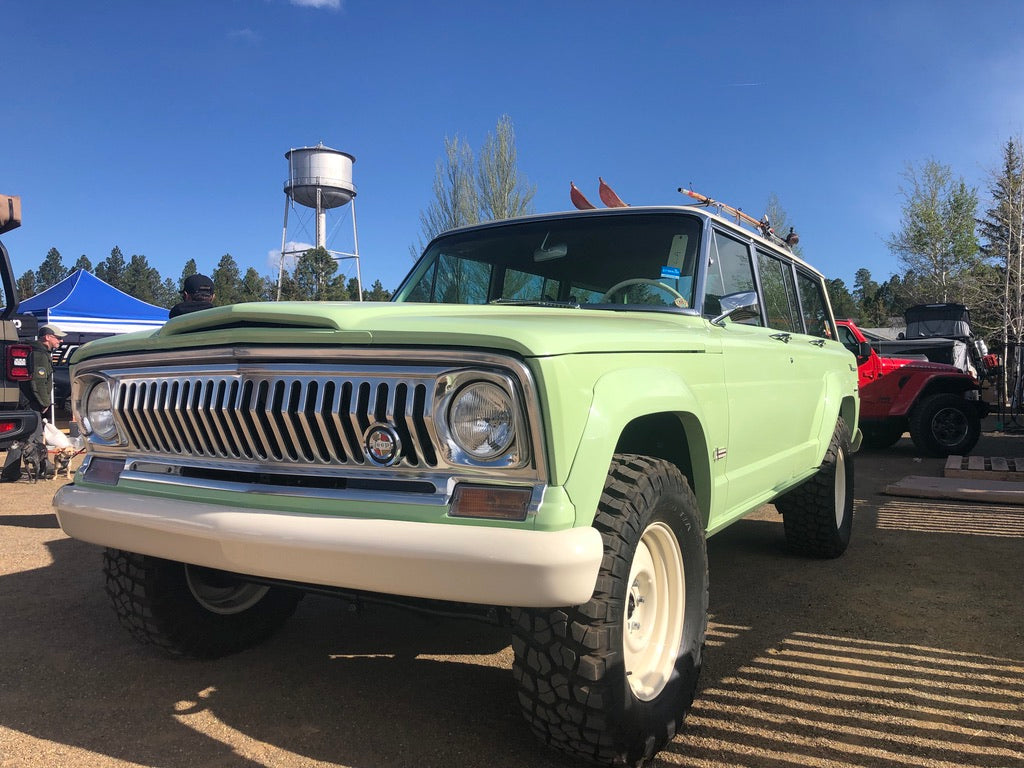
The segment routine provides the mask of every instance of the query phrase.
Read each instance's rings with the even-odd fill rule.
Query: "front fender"
[[[678,417],[688,443],[694,490],[706,518],[712,502],[713,486],[709,454],[709,431],[719,435],[725,435],[728,428],[726,394],[720,382],[712,382],[697,389],[688,384],[677,371],[653,367],[616,369],[602,376],[594,385],[593,396],[583,434],[564,487],[576,510],[576,526],[590,525],[595,515],[610,463],[620,436],[628,424],[638,418],[654,414],[672,414]]]

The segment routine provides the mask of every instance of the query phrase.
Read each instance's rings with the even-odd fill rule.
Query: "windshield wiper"
[[[526,306],[560,308],[569,308],[578,309],[582,306],[577,302],[550,300],[523,300],[499,298],[490,301],[489,304],[496,305]]]

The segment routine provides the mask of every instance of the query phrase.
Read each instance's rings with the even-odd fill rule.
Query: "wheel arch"
[[[858,411],[858,402],[853,396],[843,397],[840,406],[838,416],[844,420],[852,450],[855,452],[859,449],[861,442],[861,436],[859,432],[858,420],[859,416]]]
[[[949,394],[960,395],[977,388],[973,380],[966,376],[953,376],[946,374],[932,375],[927,377],[922,383],[915,385],[912,380],[915,374],[909,374],[906,382],[898,380],[898,388],[899,396],[890,411],[895,415],[908,416],[915,407],[926,398],[936,394]],[[899,371],[892,375],[900,376]]]
[[[609,466],[615,453],[634,453],[663,459],[676,465],[687,479],[697,499],[700,512],[706,525],[712,502],[713,488],[704,409],[692,390],[676,372],[663,369],[619,369],[604,376],[594,386],[594,396],[580,443],[565,483],[565,488],[576,509],[576,525],[589,525],[593,521]]]

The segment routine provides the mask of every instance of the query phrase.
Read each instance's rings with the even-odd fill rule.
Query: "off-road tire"
[[[844,420],[839,418],[823,461],[815,475],[801,485],[775,500],[776,509],[782,514],[786,539],[790,548],[801,555],[820,558],[834,558],[843,554],[848,546],[852,530],[854,487],[854,468],[848,433]]]
[[[902,419],[897,424],[885,423],[860,424],[863,437],[862,447],[871,450],[879,450],[889,448],[899,441],[906,430],[906,425]]]
[[[539,738],[558,750],[603,765],[644,765],[676,735],[692,703],[700,670],[707,625],[708,579],[704,529],[693,492],[677,467],[665,461],[624,453],[613,458],[594,522],[604,541],[604,555],[593,596],[585,605],[556,609],[517,609],[513,611],[514,676],[523,713]]]
[[[121,623],[141,643],[154,646],[172,657],[216,658],[255,646],[276,632],[294,612],[303,595],[302,591],[279,587],[260,587],[246,584],[230,574],[187,566],[181,563],[114,549],[106,549],[103,556],[106,590]],[[201,601],[194,590],[200,579],[211,585],[223,585],[219,592],[208,591],[209,600]]]
[[[937,393],[921,400],[914,408],[910,415],[910,433],[915,445],[921,453],[931,457],[942,457],[968,454],[974,447],[979,439],[981,430],[980,417],[974,405],[959,395],[951,393]]]

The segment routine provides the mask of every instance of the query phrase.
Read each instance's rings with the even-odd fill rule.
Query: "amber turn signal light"
[[[450,516],[517,521],[521,521],[526,519],[532,492],[529,488],[507,488],[492,486],[480,486],[458,485],[453,495]]]

